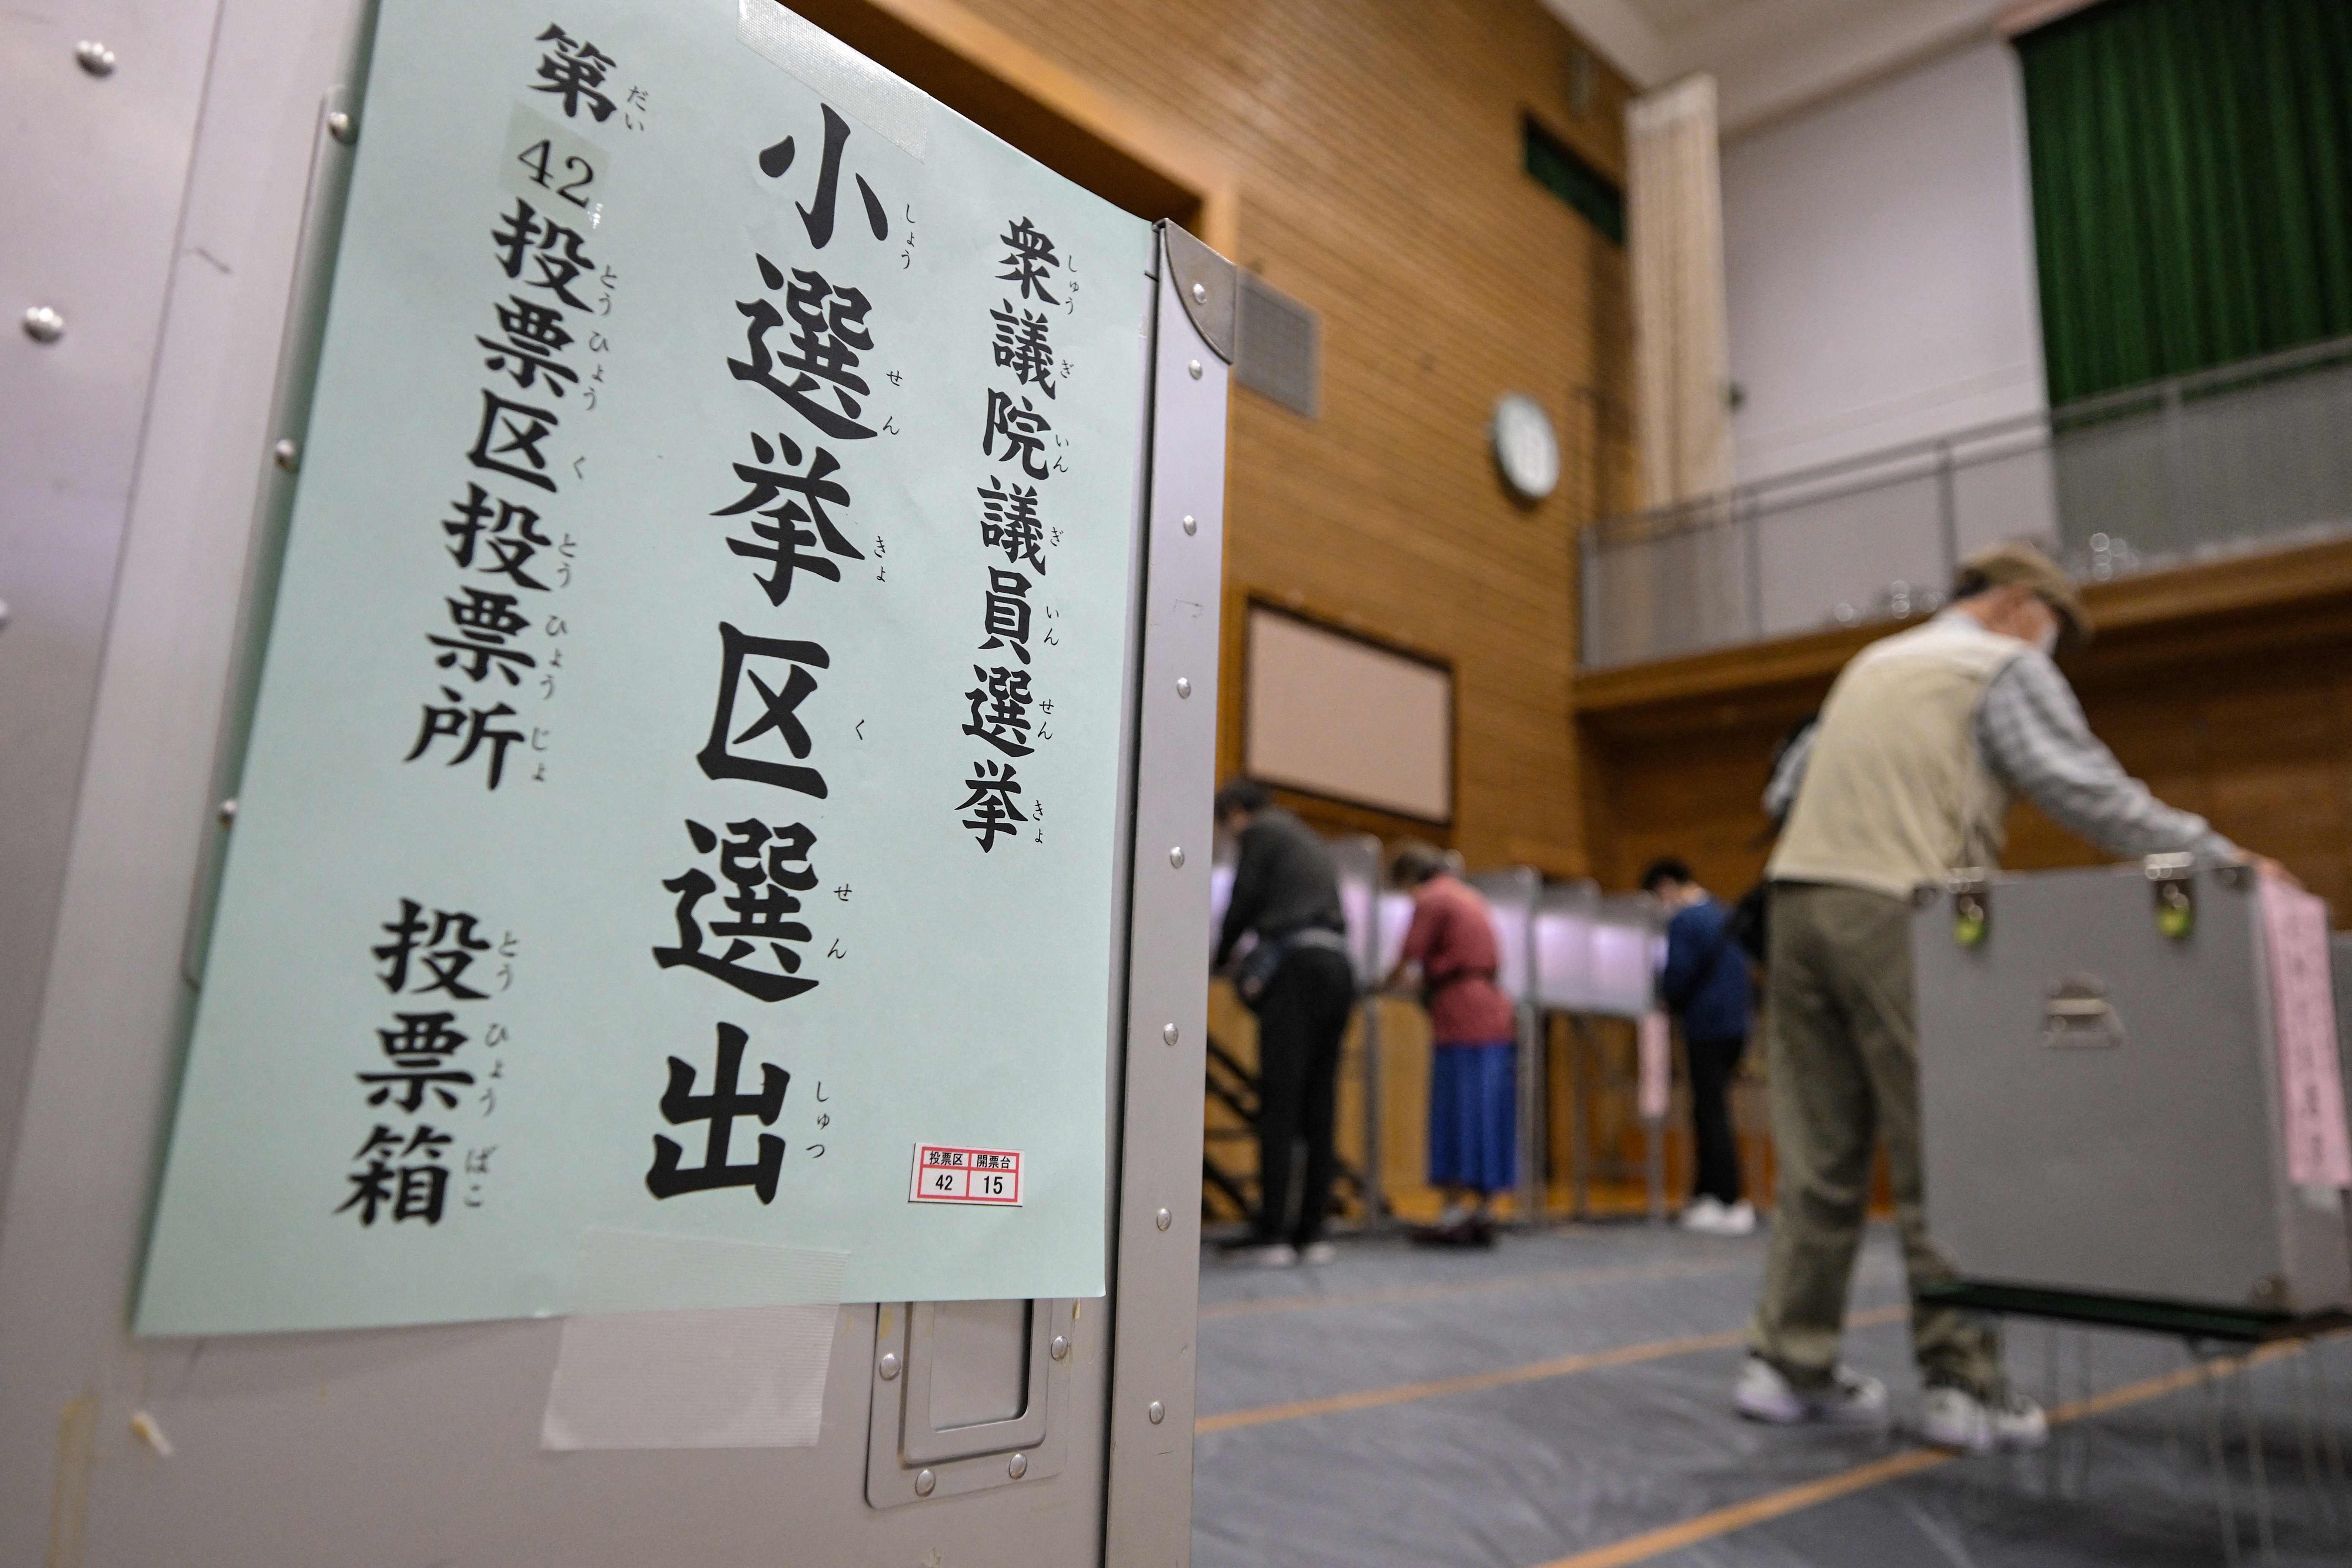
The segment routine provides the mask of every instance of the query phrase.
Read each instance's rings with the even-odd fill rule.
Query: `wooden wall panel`
[[[2267,572],[2281,591],[2276,603],[2201,608],[2194,594],[2200,580],[2218,596],[2234,584],[2223,569],[2191,569],[2091,597],[2095,614],[2112,605],[2121,626],[2065,664],[2094,728],[2128,769],[2168,803],[2200,812],[2243,847],[2277,857],[2332,905],[2339,925],[2352,925],[2352,586],[2331,581],[2352,570],[2352,549],[2326,546],[2231,570]],[[1676,696],[1665,674],[1643,674],[1641,700],[1588,710],[1582,723],[1595,873],[1608,887],[1627,887],[1651,856],[1681,853],[1711,888],[1734,896],[1759,875],[1766,850],[1755,841],[1768,826],[1759,803],[1772,740],[1819,701],[1845,651],[1823,644],[1818,669],[1788,676],[1766,649],[1755,660],[1771,677],[1745,693],[1704,672],[1706,692]],[[2012,814],[2005,864],[2015,870],[2097,863],[2105,857],[2022,803]],[[2135,601],[2167,601],[2164,616],[2127,619]]]
[[[1231,415],[1227,514],[1228,619],[1246,591],[1454,662],[1461,758],[1454,844],[1479,866],[1519,860],[1570,873],[1584,864],[1570,696],[1575,640],[1574,534],[1598,508],[1627,505],[1629,331],[1622,254],[1521,170],[1521,113],[1531,110],[1597,167],[1622,175],[1624,83],[1597,61],[1579,69],[1580,43],[1534,0],[1418,0],[1411,5],[1299,0],[1276,5],[1225,0],[964,0],[968,11],[1087,83],[1192,139],[1232,173],[1239,196],[1235,257],[1322,316],[1323,413],[1310,421],[1237,389]],[[1561,434],[1563,482],[1552,498],[1530,508],[1507,498],[1488,452],[1486,424],[1496,398],[1514,389],[1538,397]],[[1223,773],[1238,767],[1238,669],[1223,682]]]

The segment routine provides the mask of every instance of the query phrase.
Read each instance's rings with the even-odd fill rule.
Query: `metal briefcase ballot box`
[[[1918,901],[1912,932],[1920,1051],[1926,1191],[1930,1229],[1966,1281],[2261,1313],[2304,1314],[2352,1302],[2344,1191],[2309,1179],[2310,1159],[2289,1157],[2287,1086],[2259,881],[2248,867],[2196,871],[2160,856],[2150,864],[1963,879]],[[2321,1054],[2334,1083],[2298,1082],[2298,1116],[2324,1097],[2336,1124],[2342,1121],[2342,1064],[2331,1040]],[[2317,991],[2327,988],[2318,938],[2310,943]],[[2315,1016],[2309,989],[2303,992],[2305,1026]]]
[[[2339,1058],[2347,1094],[2352,1094],[2352,932],[2332,936],[2330,942],[2331,968],[2338,1032]],[[2347,1224],[2352,1224],[2352,1209],[2347,1209]]]

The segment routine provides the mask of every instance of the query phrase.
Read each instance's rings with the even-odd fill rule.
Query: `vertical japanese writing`
[[[494,1117],[509,1032],[495,1015],[498,998],[513,986],[520,945],[511,931],[492,941],[482,920],[469,911],[428,907],[422,900],[403,896],[393,917],[379,928],[386,940],[371,947],[377,980],[393,999],[367,1067],[354,1074],[372,1124],[352,1156],[345,1200],[333,1211],[370,1228],[379,1221],[439,1226],[448,1209],[454,1178],[460,1207],[483,1207],[496,1147],[483,1129],[450,1130]]]
[[[983,556],[980,654],[993,656],[973,662],[962,734],[985,746],[959,784],[965,796],[953,809],[983,853],[1029,830],[1043,842],[1042,811],[1026,792],[1015,763],[1051,737],[1052,703],[1034,685],[1034,644],[1051,644],[1052,633],[1038,637],[1034,593],[1046,575],[1048,549],[1059,539],[1043,517],[1043,486],[1066,471],[1066,439],[1055,432],[1048,412],[1071,368],[1055,356],[1047,306],[1060,306],[1076,290],[1051,236],[1024,216],[1009,221],[998,242],[1004,248],[993,280],[1005,285],[1000,304],[989,312],[988,345],[998,381],[985,389],[979,450],[992,465],[977,489],[980,543]]]
[[[595,410],[606,388],[607,326],[620,279],[590,254],[588,235],[604,216],[591,193],[600,172],[593,142],[564,152],[551,131],[516,154],[524,190],[494,215],[484,269],[493,295],[469,351],[479,353],[484,380],[464,418],[471,439],[437,537],[457,574],[424,638],[435,677],[403,761],[437,760],[446,768],[465,768],[493,792],[524,770],[517,746],[528,750],[528,778],[544,783],[570,621],[552,603],[571,584],[581,542],[550,520],[565,486],[583,481],[588,455],[578,422]],[[617,62],[592,42],[552,22],[536,36],[536,72],[518,89],[520,102],[561,113],[572,131],[644,128],[650,105],[646,91],[613,81]]]
[[[613,80],[618,63],[593,42],[552,22],[532,37],[535,68],[517,88],[517,101],[539,116],[560,113],[569,131],[539,136],[514,154],[525,194],[493,211],[480,265],[490,298],[466,354],[480,356],[475,396],[456,423],[467,434],[446,510],[426,531],[451,572],[424,633],[431,687],[403,761],[436,760],[495,791],[517,776],[544,782],[570,620],[560,605],[582,556],[581,540],[553,520],[566,486],[583,483],[588,455],[583,424],[607,386],[608,325],[620,279],[591,254],[589,235],[604,214],[593,194],[603,154],[571,134],[605,125],[642,131],[651,112],[647,92]],[[496,1116],[512,1032],[495,1009],[514,980],[518,942],[511,931],[492,941],[478,916],[403,895],[372,953],[393,1006],[366,1069],[355,1074],[373,1122],[352,1158],[348,1196],[336,1210],[364,1227],[415,1221],[435,1228],[455,1208],[479,1208],[487,1203],[498,1145],[478,1125]]]
[[[731,463],[735,493],[708,516],[728,520],[727,552],[748,562],[765,607],[751,626],[715,614],[716,691],[708,738],[694,758],[707,780],[748,783],[820,801],[829,798],[823,742],[833,735],[812,716],[834,659],[819,640],[793,633],[810,594],[844,582],[843,561],[876,562],[875,582],[887,582],[879,535],[871,558],[852,538],[856,445],[898,431],[874,406],[903,376],[866,362],[879,352],[873,304],[862,286],[874,257],[858,235],[887,246],[892,226],[845,117],[821,104],[817,156],[804,162],[793,134],[757,152],[755,164],[765,181],[782,181],[799,167],[798,199],[750,258],[758,288],[732,304],[743,334],[741,354],[724,361],[729,379],[759,393],[745,437],[750,460]],[[689,818],[683,826],[698,862],[665,882],[677,939],[650,948],[658,968],[691,972],[765,1006],[786,1002],[820,984],[803,952],[815,938],[807,905],[818,883],[815,830],[768,810],[713,827]],[[743,1087],[750,1030],[720,1019],[708,1076],[681,1056],[669,1056],[657,1113],[672,1127],[705,1123],[699,1166],[687,1166],[687,1145],[657,1132],[645,1185],[658,1200],[724,1187],[750,1187],[762,1204],[774,1201],[791,1142],[780,1134],[758,1133],[752,1159],[735,1157],[733,1122],[747,1116],[770,1128],[782,1113],[792,1075],[780,1066],[760,1062],[757,1089]],[[830,1111],[815,1112],[814,1126],[830,1126]],[[837,937],[824,956],[845,956]]]

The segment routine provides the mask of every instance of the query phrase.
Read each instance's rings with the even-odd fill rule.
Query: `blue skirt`
[[[1486,1195],[1510,1190],[1516,1180],[1516,1043],[1507,1041],[1483,1044],[1440,1044],[1434,1048],[1430,1094],[1429,1177],[1432,1186],[1459,1185]]]

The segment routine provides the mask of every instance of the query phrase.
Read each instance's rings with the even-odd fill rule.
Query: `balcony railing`
[[[2051,412],[1993,423],[1595,524],[1582,538],[1582,664],[1589,669],[1629,664],[1927,611],[1938,604],[1958,559],[1995,541],[2026,537],[2054,547],[2076,575],[2090,580],[2352,535],[2352,338],[2345,338],[2084,400]]]

